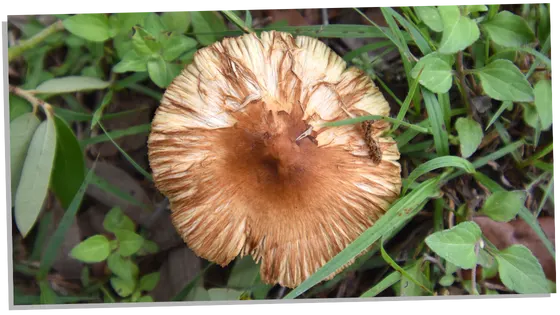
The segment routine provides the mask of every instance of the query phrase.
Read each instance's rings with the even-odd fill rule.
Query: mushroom
[[[238,256],[252,255],[254,260],[261,263],[261,278],[264,282],[294,288],[342,250],[375,222],[398,196],[401,188],[399,153],[395,140],[383,135],[390,126],[386,121],[378,120],[361,125],[325,127],[326,122],[367,115],[389,115],[389,106],[382,94],[367,75],[357,68],[346,68],[345,61],[318,39],[272,31],[224,39],[198,51],[193,60],[173,81],[167,89],[154,117],[148,142],[150,163],[157,188],[170,200],[172,222],[184,241],[199,256],[225,267]],[[330,279],[350,263],[323,280]]]

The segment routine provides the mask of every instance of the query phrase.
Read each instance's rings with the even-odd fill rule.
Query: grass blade
[[[79,144],[83,147],[89,145],[110,141],[109,137],[116,139],[127,136],[150,132],[151,128],[151,124],[143,124],[124,129],[111,131],[106,134],[104,134],[81,140]]]
[[[401,107],[398,114],[396,119],[399,121],[403,120],[410,106],[410,104],[416,93],[416,92],[423,68],[419,72],[417,77],[414,81],[411,88],[410,88],[406,98]],[[390,132],[392,133],[400,126],[400,122],[396,122],[393,126]]]
[[[365,297],[373,297],[377,296],[377,295],[401,280],[401,275],[398,271],[394,271],[379,282],[373,287],[368,290],[361,295],[360,297],[364,298]]]
[[[501,105],[498,110],[492,117],[487,126],[485,130],[489,130],[488,129],[501,115],[505,110],[507,108],[511,106],[513,102],[509,101],[503,101]]]
[[[131,204],[141,207],[145,209],[151,209],[146,205],[137,200],[129,194],[121,190],[117,187],[112,185],[104,179],[94,174],[92,179],[91,184],[117,197]]]
[[[383,246],[380,247],[381,254],[384,260],[394,269],[399,272],[402,276],[407,278],[420,287],[432,295],[434,295],[434,293],[429,289],[422,284],[416,279],[409,274],[401,267],[388,255]]]
[[[82,184],[59,223],[55,232],[49,241],[44,254],[41,260],[38,275],[38,279],[44,279],[48,274],[51,267],[54,262],[67,232],[72,223],[74,218],[78,211],[85,193],[92,179],[94,173],[95,163],[87,174]]]
[[[330,122],[323,124],[323,126],[328,127],[334,127],[346,125],[355,124],[366,121],[371,120],[384,120],[390,122],[394,124],[399,124],[407,127],[421,133],[431,133],[428,129],[417,125],[408,123],[401,120],[395,119],[390,117],[375,115],[368,115],[366,116],[362,116],[354,118],[336,121]]]
[[[194,277],[178,294],[173,297],[171,301],[184,301],[185,299],[198,282],[203,276],[206,272],[213,264],[209,264]]]
[[[153,179],[151,175],[141,167],[115,142],[100,122],[98,122],[100,127],[108,138],[113,144],[130,163],[132,164],[135,169],[151,182],[153,182]]]
[[[444,116],[443,111],[435,95],[431,92],[426,89],[421,87],[422,94],[423,94],[426,107],[428,114],[432,132],[433,133],[436,151],[439,156],[444,156],[449,155],[449,146],[448,135],[444,120]]]
[[[365,45],[358,48],[345,54],[343,58],[346,62],[348,62],[364,53],[389,46],[391,46],[392,42],[388,40],[384,40],[379,42]]]
[[[398,227],[416,214],[421,210],[418,206],[423,204],[424,201],[434,197],[439,193],[439,188],[441,177],[436,177],[422,183],[409,194],[395,202],[387,212],[371,227],[365,231],[355,240],[297,287],[284,297],[284,299],[292,299],[302,294],[331,274],[366,249],[372,244]]]
[[[450,167],[459,168],[469,173],[473,173],[475,170],[474,166],[467,160],[463,158],[455,156],[442,156],[428,161],[422,164],[416,168],[410,173],[408,177],[403,183],[403,194],[406,192],[411,183],[421,176],[430,172],[436,169]]]

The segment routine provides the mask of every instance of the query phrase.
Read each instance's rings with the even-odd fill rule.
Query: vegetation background
[[[94,14],[8,17],[11,188],[14,304],[107,303],[128,302],[395,296],[555,293],[553,162],[549,4],[479,5],[424,7]],[[152,116],[166,86],[192,58],[197,50],[228,36],[271,29],[320,38],[349,63],[366,71],[386,96],[392,108],[391,117],[368,117],[389,120],[402,157],[404,187],[401,196],[384,217],[320,270],[294,290],[261,283],[257,267],[250,258],[238,259],[225,269],[197,258],[184,244],[170,223],[166,200],[155,190],[148,165],[146,142]],[[374,243],[374,247],[334,279],[324,282],[320,280]],[[353,119],[336,124],[358,123]]]

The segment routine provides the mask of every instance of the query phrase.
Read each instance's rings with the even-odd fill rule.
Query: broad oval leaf
[[[79,189],[85,177],[85,165],[82,150],[74,133],[64,120],[55,115],[55,122],[57,137],[57,141],[55,158],[53,170],[53,176],[51,180],[51,185],[52,189],[65,209],[68,207],[74,196]]]
[[[461,117],[457,119],[455,126],[458,133],[459,141],[460,141],[461,155],[465,158],[470,157],[477,149],[481,142],[483,138],[483,132],[481,127],[479,123],[470,118]]]
[[[480,36],[480,32],[476,22],[467,17],[461,15],[458,6],[439,6],[438,8],[443,24],[443,33],[439,48],[439,52],[446,54],[452,54],[464,49],[473,44]]]
[[[243,291],[233,290],[235,289],[219,288],[213,288],[208,290],[208,292],[211,301],[237,300],[239,300],[241,296],[243,293]]]
[[[448,56],[435,52],[422,57],[416,64],[411,71],[411,76],[416,79],[420,74],[419,83],[434,93],[444,93],[448,92],[452,85],[452,70],[451,66],[452,62]]]
[[[552,106],[552,88],[550,80],[540,80],[535,86],[535,104],[538,115],[542,125],[542,130],[548,130],[552,124],[553,115]]]
[[[525,19],[508,11],[502,11],[490,20],[482,25],[483,29],[487,32],[492,41],[504,47],[520,47],[535,40],[535,37],[533,33]]]
[[[15,195],[19,184],[24,163],[29,146],[35,131],[41,122],[34,113],[25,113],[12,121],[10,124],[10,150],[11,192],[12,204],[13,204]]]
[[[492,98],[503,101],[532,102],[534,96],[533,89],[521,71],[510,60],[499,59],[492,62],[483,68],[475,70],[474,72],[480,79],[482,87],[485,93]]]
[[[83,76],[68,76],[64,77],[51,79],[40,84],[34,91],[39,93],[54,94],[59,94],[91,90],[98,90],[108,88],[111,82],[104,81],[100,79],[95,77]]]
[[[144,241],[143,237],[129,230],[120,229],[113,232],[118,240],[118,253],[125,257],[130,256],[139,251],[142,246]]]
[[[426,244],[438,255],[457,266],[466,269],[474,268],[477,262],[477,257],[475,251],[475,244],[482,238],[482,233],[479,226],[473,222],[469,221],[467,222],[463,222],[450,229],[434,233],[429,236],[425,239]]]
[[[165,61],[172,61],[189,50],[195,48],[197,44],[197,41],[191,38],[187,37],[183,35],[172,35],[163,41],[163,51],[162,56]]]
[[[110,253],[110,249],[109,240],[105,236],[101,235],[95,235],[88,238],[77,245],[71,250],[70,255],[74,258],[83,262],[88,263],[93,263],[100,262],[106,260]]]
[[[123,279],[127,279],[134,280],[138,276],[139,270],[138,266],[131,260],[123,257],[119,254],[115,252],[110,254],[107,259],[107,265],[113,274]]]
[[[156,56],[158,57],[149,60],[147,64],[148,73],[152,81],[161,88],[165,88],[171,83],[178,73],[173,65],[163,60],[162,56]]]
[[[138,289],[144,291],[152,291],[156,286],[160,279],[160,273],[158,272],[154,272],[152,273],[144,275],[141,279],[140,278]]]
[[[499,252],[495,257],[498,263],[498,270],[500,278],[504,285],[510,289],[522,294],[549,293],[547,280],[541,265],[528,248],[522,245],[517,244]]]
[[[31,104],[22,98],[19,97],[11,94],[9,96],[9,110],[10,110],[9,114],[10,122],[14,120],[18,117],[26,113],[31,112],[32,108]]]
[[[124,213],[119,207],[113,207],[106,215],[104,219],[103,224],[104,229],[108,231],[113,233],[118,230],[127,230],[133,232],[135,231],[136,227],[133,221],[127,216]]]
[[[124,56],[120,62],[116,64],[113,68],[113,72],[119,73],[130,72],[142,72],[147,70],[146,64],[148,59],[139,55],[138,55],[137,51],[133,49],[128,51]]]
[[[480,212],[496,221],[507,222],[513,219],[524,206],[525,200],[527,196],[524,191],[498,191],[491,194],[486,200]]]
[[[436,32],[443,32],[443,22],[438,10],[438,9],[433,6],[418,6],[413,8],[419,18],[431,29]]]
[[[141,12],[143,13],[139,13],[133,12],[135,13],[117,13],[112,15],[117,17],[117,21],[118,33],[122,34],[126,34],[132,31],[133,27],[138,24],[141,24],[149,13]]]
[[[221,39],[223,37],[213,34],[208,33],[221,32],[228,30],[222,18],[214,12],[208,11],[204,11],[202,12],[191,12],[192,22],[193,26],[193,30],[195,34],[197,39],[201,44],[206,46],[211,44]]]
[[[175,32],[181,34],[186,32],[191,22],[191,17],[190,12],[164,12],[161,16],[161,21],[164,26],[166,31]]]
[[[38,217],[47,194],[55,157],[57,137],[55,124],[52,118],[48,118],[39,125],[34,133],[24,162],[20,180],[16,193],[15,200],[14,216],[18,229],[24,238],[34,225]]]
[[[66,18],[63,22],[63,24],[67,30],[73,34],[91,41],[98,42],[103,42],[111,37],[111,30],[108,17],[104,14],[79,14]]]
[[[136,286],[136,281],[133,279],[125,279],[118,277],[113,276],[115,277],[111,277],[110,281],[111,285],[117,294],[122,297],[126,297],[131,295],[134,291]]]
[[[440,168],[451,167],[458,168],[464,170],[469,173],[474,173],[475,169],[473,165],[466,159],[455,156],[441,156],[428,161],[420,165],[412,171],[406,179],[403,184],[403,192],[406,192],[408,186],[418,178],[423,175],[427,173]]]

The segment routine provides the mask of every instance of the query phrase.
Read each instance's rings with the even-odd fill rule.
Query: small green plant
[[[120,302],[153,302],[152,296],[144,294],[154,289],[160,279],[159,271],[139,277],[139,269],[135,261],[135,257],[147,254],[152,254],[158,251],[157,245],[136,233],[136,226],[132,220],[122,212],[120,208],[114,207],[107,214],[103,222],[103,227],[111,234],[106,236],[101,234],[91,236],[74,247],[69,254],[74,258],[88,264],[105,262],[111,273],[109,280],[111,286],[121,299]],[[89,276],[87,265],[83,270],[82,283],[85,287],[89,284]],[[104,290],[106,297],[109,301],[116,302],[116,300],[108,291]]]

